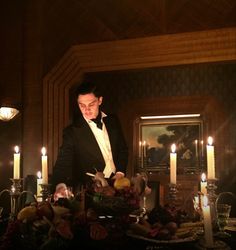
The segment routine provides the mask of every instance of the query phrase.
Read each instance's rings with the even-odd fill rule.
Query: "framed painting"
[[[203,133],[203,127],[202,120],[198,117],[192,118],[184,118],[152,119],[140,120],[139,127],[139,133],[137,145],[138,145],[138,164],[140,169],[144,169],[150,171],[164,171],[169,172],[171,145],[176,144],[177,162],[177,169],[178,173],[192,173],[199,172],[202,168],[204,156]]]

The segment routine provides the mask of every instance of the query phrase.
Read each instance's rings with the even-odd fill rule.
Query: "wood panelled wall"
[[[135,147],[133,135],[134,125],[132,122],[141,115],[157,115],[187,113],[201,113],[204,123],[204,133],[205,137],[210,134],[214,137],[216,145],[217,161],[218,170],[220,169],[226,173],[230,171],[230,168],[236,167],[236,163],[232,156],[236,149],[236,133],[235,129],[236,123],[236,118],[235,114],[236,108],[236,89],[235,85],[236,79],[236,64],[230,63],[218,63],[216,64],[206,64],[186,65],[138,70],[111,72],[89,73],[85,75],[86,79],[97,82],[103,90],[104,96],[104,109],[108,112],[115,112],[119,114],[125,129],[126,137],[129,138],[131,154],[135,154]],[[134,162],[135,161],[131,161],[131,166]]]
[[[230,134],[229,143],[225,143],[225,151],[230,159],[235,152],[235,118],[232,111],[235,110],[233,83],[235,83],[236,39],[236,33],[235,28],[166,36],[113,42],[76,46],[72,47],[51,71],[45,76],[42,87],[39,80],[32,81],[32,79],[39,79],[41,69],[37,67],[38,60],[33,64],[26,63],[35,59],[26,58],[25,75],[30,76],[25,78],[24,85],[24,106],[23,133],[21,130],[23,149],[22,166],[24,170],[24,176],[36,173],[40,168],[40,146],[45,145],[48,149],[50,171],[57,156],[58,148],[61,142],[62,129],[70,122],[71,114],[70,105],[70,92],[83,77],[88,77],[95,80],[105,88],[105,108],[115,112],[119,112],[123,104],[129,106],[128,101],[143,99],[177,96],[208,95],[215,97],[226,111],[230,108],[229,117],[225,120],[230,122]],[[34,48],[28,47],[33,51],[37,51],[41,48]],[[7,157],[10,161],[11,154]],[[230,164],[235,166],[235,161]],[[40,112],[43,105],[43,113]],[[29,43],[32,38],[28,38]],[[12,163],[8,165],[12,168]],[[112,98],[112,102],[108,101]]]
[[[0,33],[1,37],[0,42],[0,49],[1,53],[0,58],[0,106],[2,103],[15,105],[20,108],[21,113],[10,122],[6,122],[0,121],[0,190],[10,186],[12,182],[8,179],[13,176],[13,169],[12,171],[14,146],[18,145],[22,148],[22,129],[23,131],[22,120],[23,117],[22,112],[22,90],[23,82],[22,69],[23,53],[22,49],[23,43],[23,35],[22,30],[23,16],[22,12],[23,6],[22,1],[14,1],[13,5],[12,1],[1,1],[0,6]]]
[[[70,89],[74,87],[84,76],[85,73],[125,70],[143,69],[166,66],[194,64],[196,63],[231,62],[236,60],[236,28],[198,32],[187,33],[139,39],[83,45],[75,46],[71,48],[53,69],[44,79],[43,110],[43,121],[44,119],[43,133],[44,145],[47,146],[50,157],[50,166],[51,168],[56,159],[58,148],[61,143],[62,137],[62,129],[70,122],[69,99]],[[167,84],[164,77],[158,86],[150,76],[150,81],[148,83],[140,83],[142,88],[138,87],[135,91],[135,86],[130,87],[128,91],[136,95],[137,91],[155,93],[154,90],[163,84],[164,89],[168,88],[171,95],[179,95],[179,89],[174,78]],[[123,91],[124,81],[121,81],[120,85],[116,86],[110,82],[110,89],[115,89],[115,87]],[[118,98],[127,98],[126,92],[122,92]],[[173,74],[177,76],[174,69]],[[170,71],[174,68],[169,68]],[[184,82],[187,80],[183,78]]]

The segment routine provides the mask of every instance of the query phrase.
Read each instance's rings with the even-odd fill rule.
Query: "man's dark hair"
[[[88,94],[93,93],[96,97],[100,97],[101,95],[99,88],[93,83],[91,82],[86,81],[82,82],[77,88],[75,93],[77,98],[80,95]]]

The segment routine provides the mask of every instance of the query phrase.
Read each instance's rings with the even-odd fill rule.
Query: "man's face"
[[[99,107],[102,103],[102,97],[97,97],[92,93],[88,93],[90,94],[79,95],[77,99],[77,102],[79,107],[81,111],[81,112],[86,119],[93,119],[97,117],[99,111]]]

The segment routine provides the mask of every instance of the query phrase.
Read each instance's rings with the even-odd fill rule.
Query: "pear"
[[[38,216],[37,213],[37,207],[35,206],[27,206],[20,210],[17,216],[17,219],[21,221],[27,222],[28,221],[32,221],[36,220]]]

